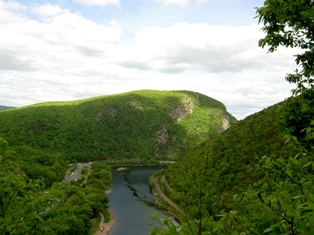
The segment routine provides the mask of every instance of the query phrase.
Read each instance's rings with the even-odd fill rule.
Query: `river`
[[[147,167],[129,167],[125,170],[121,171],[117,171],[117,168],[113,168],[112,173],[112,181],[113,187],[111,193],[107,195],[109,198],[109,207],[113,212],[115,219],[115,223],[113,228],[110,233],[110,235],[148,235],[153,227],[148,225],[151,223],[147,216],[150,214],[157,213],[160,217],[165,216],[171,216],[163,209],[156,205],[154,197],[150,190],[149,181],[149,177],[155,172],[163,168],[162,166],[149,166]],[[157,221],[153,223],[157,224]]]

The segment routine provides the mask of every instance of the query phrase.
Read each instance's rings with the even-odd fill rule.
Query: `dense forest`
[[[257,17],[266,35],[258,44],[273,53],[280,46],[300,48],[299,54],[295,55],[298,67],[293,74],[286,74],[286,81],[296,85],[290,98],[252,115],[238,122],[229,114],[222,103],[198,93],[186,91],[139,91],[110,96],[70,102],[49,102],[0,112],[0,234],[88,234],[92,219],[101,211],[108,219],[107,206],[108,200],[103,190],[110,187],[110,164],[151,164],[163,160],[177,160],[167,168],[157,172],[149,180],[159,204],[167,208],[181,222],[177,226],[168,217],[160,218],[151,214],[152,219],[160,220],[163,226],[153,228],[150,235],[215,235],[288,234],[314,234],[314,79],[314,31],[313,16],[314,2],[310,0],[290,1],[266,0],[263,7],[257,8]],[[91,172],[74,183],[63,181],[70,162],[93,161]]]
[[[225,106],[220,102],[211,98],[198,93],[187,91],[156,91],[144,90],[115,95],[68,102],[47,102],[24,107],[5,110],[0,112],[0,234],[89,234],[91,226],[91,219],[97,217],[100,212],[109,220],[107,209],[108,198],[104,194],[104,190],[111,188],[111,174],[110,165],[122,164],[126,165],[135,164],[158,164],[162,160],[172,160],[176,159],[189,149],[193,148],[222,132],[237,121],[226,110]],[[93,161],[89,173],[76,181],[67,182],[68,172],[72,171],[77,167],[72,163]]]
[[[225,106],[220,102],[211,98],[198,93],[186,91],[160,91],[145,90],[69,102],[48,102],[0,112],[1,123],[0,128],[0,135],[4,137],[13,148],[17,147],[22,152],[27,152],[29,148],[41,151],[64,154],[69,162],[101,160],[107,160],[111,161],[118,160],[147,162],[165,159],[172,160],[189,148],[218,134],[236,121],[226,110]]]
[[[12,151],[6,140],[1,137],[0,144],[0,234],[16,234],[20,235],[29,234],[88,234],[91,227],[91,220],[99,215],[100,211],[108,220],[109,216],[107,209],[108,198],[104,195],[104,190],[111,187],[111,178],[110,167],[103,162],[93,162],[89,174],[84,175],[82,170],[82,178],[76,181],[67,182],[62,180],[65,173],[66,163],[61,156],[51,155],[41,152],[29,152],[21,158],[17,157],[23,152],[16,152]]]
[[[166,170],[162,170],[154,175],[163,191],[181,210],[176,209],[170,205],[162,198],[158,197],[158,201],[171,211],[182,223],[181,228],[176,228],[166,219],[169,230],[164,231],[160,228],[155,228],[151,234],[261,234],[265,233],[276,234],[314,234],[313,210],[314,206],[314,196],[313,192],[314,182],[313,159],[314,122],[308,121],[303,133],[297,137],[287,133],[283,119],[291,103],[300,104],[304,102],[300,98],[293,98],[265,109],[240,121],[218,136],[189,151]],[[154,179],[150,183],[154,187]]]
[[[151,217],[161,221],[167,228],[157,227],[152,230],[151,235],[195,234],[199,235],[206,234],[216,235],[283,234],[287,235],[304,234],[314,234],[314,147],[314,69],[314,35],[313,12],[314,2],[309,0],[295,1],[265,0],[263,6],[256,8],[257,18],[262,25],[262,31],[266,33],[264,38],[259,40],[259,46],[268,48],[268,52],[274,52],[281,46],[298,48],[299,52],[294,58],[298,68],[292,73],[286,75],[285,80],[295,85],[291,97],[282,102],[250,116],[240,121],[218,136],[189,151],[167,170],[160,171],[151,178],[150,182],[156,193],[161,187],[166,196],[157,195],[158,201],[172,212],[181,222],[181,226],[176,226],[167,218]]]
[[[172,208],[158,196],[158,201],[171,211],[181,222],[181,226],[175,226],[166,218],[161,219],[167,227],[157,227],[152,230],[152,234],[261,234],[265,233],[280,234],[299,234],[313,234],[313,210],[314,206],[313,183],[313,123],[308,117],[313,115],[311,101],[302,96],[297,96],[272,106],[235,123],[223,132],[219,128],[215,130],[216,134],[206,140],[196,139],[195,145],[187,148],[167,170],[162,170],[154,175],[163,191],[181,210]],[[90,220],[100,212],[109,215],[106,211],[108,200],[103,190],[110,187],[110,169],[107,161],[93,162],[92,166],[93,170],[86,183],[82,185],[83,179],[73,183],[62,182],[69,160],[64,152],[24,145],[9,148],[8,142],[1,138],[1,201],[2,213],[0,230],[9,234],[33,234],[39,232],[47,234],[87,234],[91,225]],[[52,205],[56,205],[50,212],[45,209]],[[301,132],[295,136],[296,130],[301,128]],[[69,214],[66,220],[60,215]],[[292,116],[291,112],[297,115],[297,120]],[[150,180],[153,187],[155,180]],[[3,113],[13,113],[13,111],[6,111]]]

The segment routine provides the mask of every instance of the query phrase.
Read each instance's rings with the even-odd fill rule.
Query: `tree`
[[[267,34],[264,38],[259,40],[259,46],[264,47],[269,45],[269,52],[274,52],[280,46],[290,47],[292,48],[296,47],[301,49],[301,53],[296,55],[296,64],[301,67],[301,70],[296,69],[294,74],[288,74],[286,78],[289,82],[297,84],[297,88],[293,90],[293,94],[301,94],[308,90],[313,89],[314,61],[314,0],[266,0],[263,7],[257,8],[257,15],[259,22],[264,24],[262,30]]]
[[[296,84],[296,88],[292,90],[292,94],[299,97],[296,99],[290,99],[286,107],[283,111],[283,129],[287,129],[293,135],[297,137],[305,137],[300,134],[302,129],[308,126],[314,114],[312,107],[314,106],[314,0],[265,0],[264,6],[257,8],[257,16],[259,23],[263,23],[262,30],[266,33],[265,37],[259,40],[259,46],[263,47],[269,46],[268,52],[274,52],[280,46],[295,48],[299,48],[300,53],[296,55],[296,63],[298,67],[293,74],[288,74],[285,79],[292,84]]]
[[[207,234],[208,225],[210,220],[212,220],[211,214],[212,210],[211,206],[215,200],[213,198],[216,192],[216,190],[212,183],[216,175],[213,171],[212,161],[208,152],[198,152],[196,150],[190,154],[185,156],[174,165],[170,166],[171,171],[161,171],[154,176],[160,177],[161,186],[164,193],[175,202],[177,206],[174,213],[180,221],[181,225],[177,226],[168,217],[160,218],[156,215],[152,215],[150,216],[152,220],[157,220],[164,226],[154,227],[150,234],[155,235],[168,235],[172,234],[177,235],[181,234],[198,235]],[[167,173],[164,176],[163,173]],[[169,179],[169,185],[167,179]]]
[[[43,223],[43,216],[48,207],[57,204],[58,200],[62,195],[62,191],[56,188],[52,188],[48,193],[43,193],[44,185],[41,180],[32,180],[22,171],[18,167],[15,163],[11,161],[12,151],[9,149],[7,141],[0,137],[0,234],[36,234]]]

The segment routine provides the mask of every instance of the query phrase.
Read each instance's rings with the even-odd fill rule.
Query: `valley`
[[[104,223],[110,221],[110,214],[107,209],[112,207],[116,221],[112,232],[125,229],[125,225],[120,224],[124,219],[135,218],[130,215],[122,219],[123,210],[127,208],[129,199],[122,199],[123,202],[114,203],[123,194],[130,194],[129,198],[135,197],[134,205],[139,201],[150,207],[155,203],[147,198],[151,197],[150,186],[158,204],[171,214],[155,214],[154,211],[146,212],[152,219],[154,225],[142,234],[173,234],[174,230],[179,234],[202,234],[207,231],[217,234],[240,234],[244,231],[254,231],[258,234],[271,230],[270,224],[283,218],[277,211],[285,213],[286,222],[273,228],[274,232],[288,230],[291,222],[294,226],[309,219],[310,215],[312,195],[311,187],[312,183],[312,122],[304,135],[296,138],[286,133],[282,121],[282,115],[292,102],[303,102],[295,98],[276,104],[237,122],[226,110],[222,103],[197,93],[186,91],[165,92],[155,91],[137,91],[110,97],[100,97],[74,102],[49,102],[0,112],[0,119],[4,124],[0,128],[1,140],[1,190],[2,224],[1,231],[13,231],[17,234],[40,232],[47,234],[89,234],[92,228],[91,220],[98,217],[100,213],[104,215]],[[152,177],[145,176],[145,192],[144,196],[131,184],[129,167],[137,166],[141,169],[166,163],[167,168],[151,171]],[[117,194],[113,180],[113,173],[125,181],[123,192]],[[51,205],[56,205],[46,213],[38,215],[37,211],[43,211]],[[290,197],[295,198],[295,205],[289,206],[288,201]],[[278,177],[286,182],[277,186]],[[173,222],[172,215],[179,220],[180,224]],[[304,231],[311,231],[311,227],[304,227]],[[118,210],[114,207],[127,203]],[[301,213],[304,217],[298,217],[295,213]],[[105,191],[111,190],[110,194],[105,195]],[[133,207],[129,212],[136,211]],[[28,206],[20,208],[21,204]],[[22,217],[24,222],[18,222]]]
[[[5,165],[1,164],[3,184],[8,180],[7,174],[15,175],[18,170],[22,173],[23,183],[27,185],[32,184],[32,180],[39,181],[42,187],[30,192],[26,187],[18,189],[25,199],[32,193],[41,200],[44,196],[51,199],[37,206],[48,208],[47,204],[58,205],[32,226],[33,231],[45,231],[44,224],[49,223],[47,234],[62,233],[68,231],[82,233],[91,226],[87,219],[97,217],[100,211],[105,217],[105,222],[110,218],[106,209],[108,205],[108,198],[102,192],[111,188],[111,167],[118,166],[138,166],[157,165],[174,162],[178,159],[187,151],[217,135],[237,121],[226,109],[222,103],[199,93],[187,91],[165,91],[143,90],[120,94],[70,102],[47,102],[0,112],[0,136],[2,136],[1,155],[2,162],[6,161],[11,167],[9,173],[3,172]],[[17,224],[13,223],[12,211],[17,208],[19,197],[12,195],[2,195],[3,206],[13,209],[2,215],[4,219],[4,224],[10,224],[10,227],[2,227],[3,231],[15,231]],[[70,215],[67,220],[61,223],[61,213],[65,210]],[[17,229],[22,233],[29,229],[27,218],[21,229]],[[30,222],[34,215],[31,208],[28,213]],[[58,221],[64,227],[55,227],[54,221]],[[72,231],[72,225],[76,223],[82,224]],[[86,205],[77,208],[76,203]],[[22,216],[23,210],[16,214]],[[76,162],[88,162],[73,165]]]
[[[43,1],[0,0],[0,98],[0,235],[95,235],[104,234],[125,235],[314,235],[314,0],[219,1],[197,0],[170,0],[136,1],[104,0]],[[237,121],[233,114],[242,119]],[[222,102],[211,97],[218,97]]]

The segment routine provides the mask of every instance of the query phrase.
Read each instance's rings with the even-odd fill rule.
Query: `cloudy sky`
[[[290,96],[291,85],[284,80],[285,75],[295,69],[293,51],[283,48],[272,54],[268,54],[266,49],[258,48],[258,40],[264,36],[255,16],[255,7],[263,6],[263,0],[43,0],[0,0],[0,105],[15,106],[22,106],[46,101],[73,100],[143,89],[172,90],[190,90],[199,92],[223,102],[230,113],[240,120]]]

